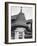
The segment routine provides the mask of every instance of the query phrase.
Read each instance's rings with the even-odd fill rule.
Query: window
[[[14,39],[15,39],[15,32],[11,32],[11,38]]]
[[[19,39],[22,39],[23,37],[23,32],[19,32]]]

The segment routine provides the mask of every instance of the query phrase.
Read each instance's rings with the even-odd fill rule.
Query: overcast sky
[[[32,9],[34,8],[30,7],[22,7],[22,11],[24,14],[25,18],[26,16],[27,21],[28,19],[32,19],[33,12]],[[19,6],[11,6],[11,14],[12,16],[15,15],[19,14],[20,12],[21,7]]]

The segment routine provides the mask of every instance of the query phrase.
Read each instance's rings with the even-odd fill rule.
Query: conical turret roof
[[[20,12],[17,17],[17,20],[26,20],[25,17],[24,13],[22,12],[22,8],[21,6]]]

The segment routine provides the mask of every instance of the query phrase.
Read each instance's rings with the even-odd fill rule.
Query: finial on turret
[[[22,6],[20,12],[22,13]]]

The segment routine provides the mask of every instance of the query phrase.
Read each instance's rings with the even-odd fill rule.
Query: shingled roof
[[[11,20],[12,19],[15,19],[14,23],[11,24],[11,26],[16,26],[21,25],[19,26],[24,26],[28,27],[29,26],[25,23],[32,22],[31,18],[30,20],[26,20],[24,13],[22,11],[22,7],[20,10],[20,13],[16,15],[12,16]]]

